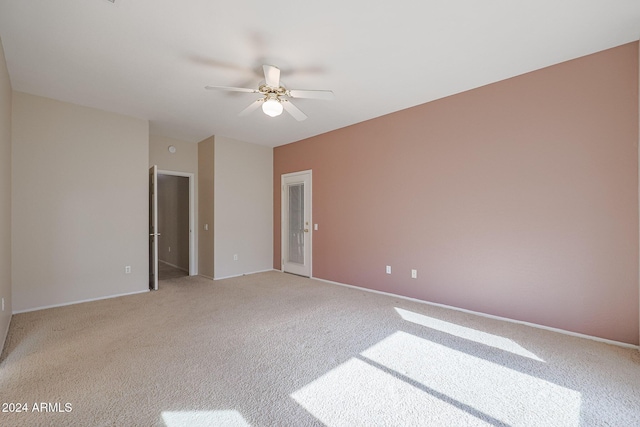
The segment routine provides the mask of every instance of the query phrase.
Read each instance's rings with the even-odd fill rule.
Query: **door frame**
[[[193,276],[198,275],[197,254],[197,249],[195,239],[195,181],[195,174],[193,173],[167,170],[158,170],[157,175],[165,175],[183,177],[187,177],[189,180],[189,276]]]
[[[313,278],[313,230],[314,232],[312,202],[313,198],[312,193],[313,188],[312,181],[312,169],[283,174],[281,176],[281,255],[281,267],[280,271],[284,272],[285,246],[286,233],[285,221],[286,203],[285,186],[284,182],[285,178],[294,177],[300,175],[308,175],[309,179],[309,195],[308,199],[309,213],[309,230],[308,234],[309,258],[309,278]]]
[[[157,214],[157,179],[158,175],[157,170],[157,165],[152,165],[149,170],[149,222],[148,226],[149,240],[149,290],[158,290],[158,245],[157,238],[160,234],[157,228],[158,221]],[[127,274],[130,271],[126,270]]]

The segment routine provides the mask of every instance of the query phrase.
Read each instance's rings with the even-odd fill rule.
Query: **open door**
[[[282,245],[282,271],[291,273],[311,278],[311,247],[311,171],[305,171],[282,175]]]
[[[157,236],[161,235],[157,231],[157,166],[155,165],[149,169],[149,288],[152,290],[158,290],[158,247]]]

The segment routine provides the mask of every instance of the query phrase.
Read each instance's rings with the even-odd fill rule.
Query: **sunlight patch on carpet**
[[[507,338],[444,321],[396,307],[395,310],[404,320],[472,341],[535,360],[543,362],[545,361],[521,346],[512,340]]]
[[[211,426],[222,427],[250,427],[239,412],[234,410],[219,410],[217,411],[162,411],[162,419],[167,427],[182,427],[186,426],[193,427],[207,427]]]
[[[546,425],[580,426],[581,393],[546,380],[519,371],[509,366],[510,357],[504,358],[504,365],[462,352],[404,332],[398,331],[361,353],[365,358],[402,376],[432,389],[482,413],[508,424],[539,426]]]
[[[576,427],[580,426],[581,393],[518,370],[511,357],[506,352],[503,364],[447,347],[402,331],[397,331],[293,393],[289,395],[318,420],[330,427],[361,425],[420,425],[441,426],[460,425],[477,426],[481,425],[504,426],[519,425],[528,426],[557,425]]]
[[[358,425],[411,425],[450,426],[452,420],[457,420],[459,425],[488,425],[453,405],[442,400],[356,358],[352,358],[301,389],[290,396],[316,418],[329,427],[350,427]]]

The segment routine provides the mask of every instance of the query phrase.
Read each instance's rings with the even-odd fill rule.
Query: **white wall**
[[[156,135],[149,135],[149,167],[156,164],[160,170],[166,170],[180,172],[193,173],[197,182],[198,162],[198,144]],[[168,147],[172,145],[176,148],[176,152],[173,154],[168,151]]]
[[[4,298],[5,304],[5,310],[0,312],[0,353],[6,337],[11,318],[12,306],[11,283],[11,109],[12,91],[1,40],[0,41],[0,298]]]
[[[13,172],[12,176],[13,254],[13,311],[17,312],[49,306],[148,290],[148,180],[149,138],[147,121],[14,91],[12,126]],[[125,265],[131,265],[132,274],[125,274]]]
[[[214,214],[215,224],[214,271],[215,279],[272,269],[273,251],[273,152],[272,148],[239,141],[228,138],[215,136],[214,174]],[[234,253],[238,255],[238,261],[233,260]]]
[[[214,142],[215,138],[212,136],[198,143],[198,198],[199,202],[198,215],[198,274],[211,279],[214,277]]]

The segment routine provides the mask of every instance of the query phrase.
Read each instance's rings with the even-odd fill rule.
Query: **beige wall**
[[[198,198],[199,202],[198,213],[198,222],[199,226],[198,237],[198,258],[199,262],[198,269],[199,274],[206,277],[214,278],[214,137],[212,136],[198,143]],[[209,230],[204,230],[206,225]]]
[[[197,177],[198,167],[198,146],[197,144],[166,137],[154,135],[150,135],[149,140],[149,167],[157,165],[159,170],[166,170],[179,172],[192,173]],[[168,151],[168,147],[172,145],[176,147],[176,153],[172,154]]]
[[[12,308],[11,275],[11,113],[12,91],[1,40],[0,41],[0,298],[4,298],[5,304],[4,311],[0,311],[0,351],[5,340],[11,318]]]
[[[13,221],[13,310],[18,311],[148,290],[148,180],[149,138],[147,121],[18,92],[13,92],[13,189],[12,207]],[[125,274],[125,265],[131,265],[132,274]]]
[[[638,46],[636,42],[294,143],[274,149],[274,217],[280,218],[280,174],[313,169],[313,221],[320,226],[313,236],[313,274],[317,277],[633,344],[639,341],[638,244]],[[274,221],[274,266],[280,269],[280,220]],[[410,269],[418,269],[418,279],[410,279]],[[393,274],[385,275],[385,265],[391,265]]]
[[[215,136],[215,176],[214,180],[215,190],[215,279],[272,269],[273,245],[272,225],[273,221],[273,189],[271,179],[273,171],[273,152],[272,148],[239,141],[228,138]],[[233,259],[237,253],[238,261]]]
[[[161,234],[158,238],[158,252],[159,260],[188,272],[189,268],[189,178],[180,176],[158,175],[158,230]]]

